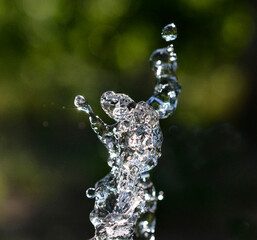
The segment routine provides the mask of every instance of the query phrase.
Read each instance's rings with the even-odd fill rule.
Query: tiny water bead
[[[173,23],[171,23],[167,25],[163,28],[161,35],[162,33],[162,38],[166,40],[164,41],[172,41],[176,39],[177,37],[177,29],[175,24]]]
[[[82,95],[77,95],[74,100],[74,104],[77,108],[77,109],[85,112],[90,115],[93,115],[92,109],[91,107],[86,100]]]
[[[83,106],[87,103],[86,102],[85,98],[81,95],[77,95],[74,100],[74,105],[78,108]]]
[[[164,199],[164,192],[162,191],[160,191],[158,196],[158,200],[161,201]]]
[[[171,45],[167,46],[167,51],[170,52],[174,53],[174,48],[173,44],[169,44]]]

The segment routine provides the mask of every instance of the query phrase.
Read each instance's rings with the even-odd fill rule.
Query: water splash
[[[101,97],[100,103],[105,113],[116,121],[114,125],[109,125],[103,122],[99,117],[95,115],[91,107],[83,96],[79,95],[75,98],[74,103],[77,108],[89,115],[91,127],[109,152],[108,165],[112,168],[109,174],[95,184],[94,188],[89,188],[86,192],[87,197],[96,199],[94,209],[90,214],[90,220],[95,228],[95,235],[92,239],[96,240],[121,239],[132,240],[134,236],[142,239],[155,240],[155,218],[154,214],[156,210],[158,200],[162,200],[164,195],[162,191],[157,196],[155,188],[150,178],[149,171],[156,166],[161,154],[161,147],[163,139],[159,123],[159,119],[165,118],[172,114],[176,108],[178,96],[180,92],[180,87],[174,73],[177,67],[177,58],[172,44],[167,47],[157,50],[150,56],[150,65],[156,77],[156,84],[153,95],[147,102],[141,101],[137,103],[127,95],[110,91],[104,93]],[[169,24],[162,30],[162,36],[167,42],[175,39],[177,35],[175,24]]]

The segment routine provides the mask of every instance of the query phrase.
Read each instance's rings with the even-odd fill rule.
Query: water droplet
[[[176,53],[172,52],[170,54],[170,61],[174,62],[175,61],[177,60],[177,56]]]
[[[163,29],[161,35],[162,33],[162,38],[166,40],[164,41],[172,41],[176,39],[177,37],[177,29],[175,24],[173,23],[166,25]]]
[[[74,100],[74,104],[78,109],[79,110],[86,112],[88,114],[93,114],[91,107],[83,96],[79,95],[77,95]]]
[[[174,48],[173,44],[171,44],[167,47],[167,51],[171,53],[172,51],[174,54]]]
[[[158,195],[158,200],[160,201],[164,199],[164,192],[162,191],[160,191]]]
[[[167,50],[166,48],[160,48],[162,49],[158,49],[154,51],[150,57],[149,62],[150,60],[150,64],[152,68],[156,66],[163,65],[161,64],[170,62],[170,54]]]
[[[83,96],[81,95],[77,95],[74,100],[74,104],[77,108],[82,107],[87,103],[87,102]]]
[[[158,49],[153,52],[149,59],[150,65],[152,69],[157,77],[167,74],[174,74],[177,68],[177,61],[176,63],[177,58],[176,54],[173,51],[169,52],[167,48],[161,48],[163,49]]]
[[[90,188],[86,190],[86,196],[89,198],[95,198],[95,188]]]

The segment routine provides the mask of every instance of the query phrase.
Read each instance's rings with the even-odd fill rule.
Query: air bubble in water
[[[166,40],[167,41],[172,41],[176,39],[177,37],[177,29],[175,24],[173,23],[166,25],[163,29],[161,35],[162,33],[162,38]]]

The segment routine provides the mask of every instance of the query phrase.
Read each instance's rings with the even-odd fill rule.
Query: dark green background
[[[257,189],[256,110],[257,39],[256,28],[256,1],[243,0],[37,0],[0,0],[0,240],[76,240],[87,239],[93,236],[93,227],[87,217],[93,208],[93,201],[85,197],[86,188],[91,187],[110,170],[106,162],[108,156],[106,150],[89,127],[87,116],[73,108],[73,99],[78,94],[84,95],[97,113],[108,123],[112,123],[100,108],[99,99],[104,91],[111,90],[128,94],[136,101],[149,99],[153,91],[154,79],[148,63],[148,58],[153,50],[167,45],[160,37],[161,28],[174,20],[178,29],[178,38],[174,43],[178,59],[179,68],[177,73],[182,89],[177,110],[173,116],[161,122],[164,134],[163,155],[152,174],[157,189],[165,191],[165,198],[159,205],[157,216],[157,240],[239,240],[256,239],[257,213],[256,193]]]

